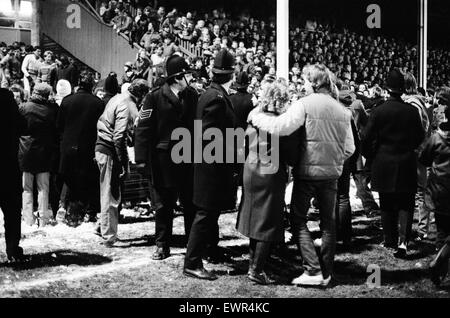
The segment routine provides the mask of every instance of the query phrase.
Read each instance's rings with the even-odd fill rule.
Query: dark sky
[[[357,32],[381,34],[401,39],[414,44],[417,42],[418,22],[418,0],[290,0],[291,23],[296,19],[303,20],[307,17],[314,17],[331,20],[338,25],[346,25]],[[229,12],[240,12],[246,9],[256,16],[265,18],[276,13],[276,0],[174,0],[159,0],[159,5],[166,5],[169,9],[173,6],[190,10],[199,10],[199,8],[211,8],[223,7]],[[429,0],[429,37],[430,45],[436,46],[450,47],[450,0]],[[369,4],[378,4],[381,9],[381,30],[368,30],[366,23],[368,15],[365,10]]]

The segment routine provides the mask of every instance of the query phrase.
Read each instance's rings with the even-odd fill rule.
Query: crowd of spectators
[[[276,26],[274,17],[259,19],[245,13],[232,17],[220,9],[204,12],[197,11],[181,12],[176,9],[168,11],[165,7],[141,6],[136,2],[115,0],[101,3],[99,12],[105,23],[110,23],[117,32],[129,36],[130,42],[144,47],[154,81],[163,74],[162,67],[165,59],[173,53],[181,51],[178,44],[187,42],[192,50],[197,56],[189,59],[198,71],[204,83],[208,82],[214,57],[220,49],[226,47],[237,57],[237,72],[244,70],[254,79],[250,88],[261,81],[266,76],[274,76],[276,59]],[[305,65],[319,63],[327,65],[337,76],[356,90],[364,86],[368,93],[373,87],[384,83],[389,70],[396,67],[407,73],[417,74],[417,47],[413,45],[382,36],[369,36],[358,34],[347,29],[311,21],[304,26],[292,26],[290,30],[290,84],[291,91],[301,86],[300,72]],[[432,89],[450,83],[450,72],[444,67],[450,58],[450,52],[440,49],[429,49],[428,86]],[[156,54],[162,47],[163,53]]]

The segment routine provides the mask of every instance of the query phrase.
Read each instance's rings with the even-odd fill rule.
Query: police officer
[[[208,244],[218,246],[218,220],[221,211],[235,209],[234,181],[235,165],[231,163],[217,162],[207,163],[204,157],[200,163],[194,162],[194,189],[193,200],[197,210],[190,234],[186,253],[183,273],[187,276],[202,279],[213,280],[218,277],[204,269],[202,259],[207,249]],[[201,120],[203,134],[208,128],[213,128],[217,131],[220,130],[222,136],[226,136],[226,128],[236,128],[236,117],[232,103],[229,98],[229,89],[234,79],[235,57],[224,48],[216,56],[214,66],[212,70],[213,74],[212,84],[200,97],[197,109],[196,119]],[[223,154],[227,153],[227,147],[234,147],[234,142],[227,143],[225,139],[223,143],[225,148]],[[206,141],[203,145],[205,151],[205,146],[210,142]]]
[[[192,160],[177,165],[171,156],[172,148],[178,142],[172,139],[172,132],[178,128],[193,129],[193,122],[198,99],[196,91],[189,85],[192,78],[191,70],[183,57],[174,54],[166,61],[166,70],[167,74],[165,84],[151,91],[144,100],[138,121],[135,138],[135,158],[138,169],[147,166],[153,188],[151,195],[152,203],[156,206],[155,221],[155,239],[157,248],[152,258],[156,260],[161,260],[170,256],[170,242],[172,234],[174,208],[178,198],[184,209],[184,217],[186,240],[189,234],[195,212],[192,200],[192,177],[193,173]]]

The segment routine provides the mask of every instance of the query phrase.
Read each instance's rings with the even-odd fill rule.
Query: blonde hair
[[[286,80],[281,78],[271,83],[267,83],[262,89],[259,99],[259,103],[262,107],[263,111],[267,112],[271,112],[277,114],[281,114],[286,110],[291,98],[289,91],[289,87]]]
[[[308,65],[304,67],[302,73],[310,83],[311,83],[315,93],[320,89],[326,89],[331,95],[335,95],[337,90],[335,82],[335,76],[325,65],[321,64],[317,64],[313,65]]]

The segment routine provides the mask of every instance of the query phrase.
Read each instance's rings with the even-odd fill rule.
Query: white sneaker
[[[56,219],[57,222],[60,223],[65,223],[66,211],[67,210],[62,207],[60,207],[57,212]]]
[[[328,286],[331,281],[331,275],[329,275],[325,280],[324,278],[321,284],[321,286],[325,286],[324,287]]]
[[[321,286],[324,282],[324,280],[322,274],[320,274],[312,276],[305,273],[303,273],[303,274],[293,280],[292,283],[294,285],[314,286]]]

